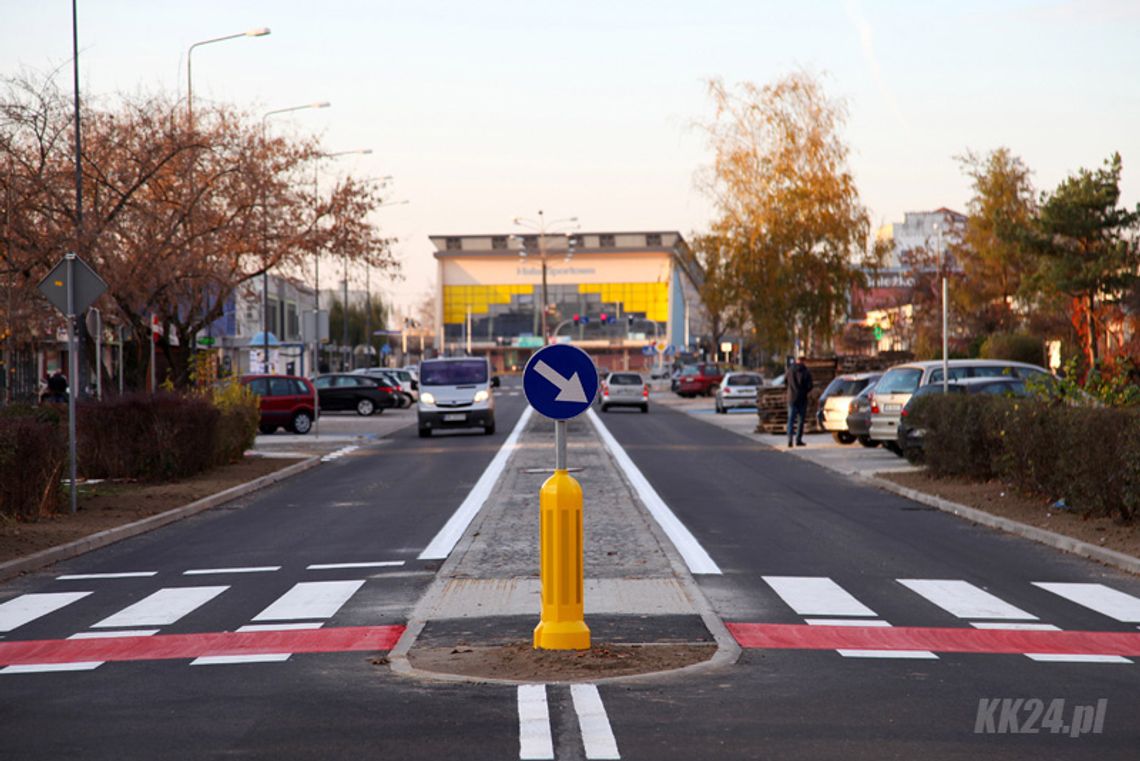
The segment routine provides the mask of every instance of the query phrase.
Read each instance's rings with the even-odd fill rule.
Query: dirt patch
[[[171,483],[152,484],[118,481],[106,481],[93,484],[80,484],[76,514],[65,512],[30,523],[20,522],[0,515],[0,562],[12,560],[185,505],[276,471],[300,461],[296,459],[248,457],[237,463],[212,469],[195,477]],[[63,506],[66,512],[70,501]]]
[[[537,650],[528,642],[489,646],[413,647],[407,656],[414,668],[435,673],[524,682],[562,682],[591,681],[601,678],[636,675],[677,669],[711,659],[718,649],[714,643],[692,644],[599,644],[582,651]]]
[[[959,478],[934,478],[924,471],[912,472],[882,473],[877,475],[903,486],[1003,517],[1140,558],[1140,524],[1122,525],[1109,518],[1092,518],[1080,513],[1053,507],[1052,500],[1027,496],[998,481],[979,483]]]

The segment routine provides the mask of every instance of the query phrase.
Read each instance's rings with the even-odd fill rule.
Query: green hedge
[[[1022,492],[1045,496],[1050,500],[1063,499],[1071,508],[1096,516],[1112,516],[1123,522],[1131,521],[1140,509],[1140,409],[1072,406],[1043,400],[1002,398],[988,395],[927,396],[910,412],[915,425],[924,428],[925,461],[935,476],[962,476],[980,481],[1000,477]]]

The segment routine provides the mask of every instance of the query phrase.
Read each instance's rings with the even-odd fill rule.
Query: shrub
[[[1001,450],[1001,429],[998,423],[1008,400],[990,395],[933,395],[917,399],[909,413],[913,425],[924,429],[924,459],[933,474],[940,476],[963,476],[978,480],[988,480],[995,475],[994,461]]]
[[[1044,364],[1045,354],[1044,341],[1040,338],[1024,334],[995,333],[989,336],[982,344],[979,351],[979,357],[987,359],[998,359],[1028,363],[1040,366]]]
[[[29,408],[6,408],[0,418],[0,513],[24,520],[31,520],[55,512],[61,504],[61,482],[67,458],[66,428],[50,418],[54,415]]]
[[[137,478],[145,480],[172,480],[201,472],[214,464],[215,431],[221,414],[206,398],[165,393],[153,394],[129,394],[99,402],[83,402],[77,405],[78,451],[81,471],[88,477],[113,478]]]
[[[214,438],[214,464],[227,464],[241,460],[245,451],[253,446],[260,421],[259,398],[245,386],[236,382],[229,382],[213,387],[210,392],[210,399],[220,414]]]

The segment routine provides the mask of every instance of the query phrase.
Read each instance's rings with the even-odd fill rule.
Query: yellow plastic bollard
[[[590,632],[584,620],[584,569],[582,491],[578,482],[564,469],[558,469],[543,485],[540,491],[540,571],[542,598],[541,620],[534,631],[534,649],[583,650],[590,648]]]

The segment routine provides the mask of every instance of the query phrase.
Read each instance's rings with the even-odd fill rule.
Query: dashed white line
[[[274,572],[280,570],[282,566],[263,566],[261,567],[239,567],[223,568],[201,569],[195,569],[184,571],[183,575],[191,576],[196,575],[233,574]]]
[[[400,567],[404,565],[406,561],[378,561],[376,562],[340,563],[328,564],[313,564],[306,567],[307,570],[326,570],[349,569],[371,568],[380,567]]]
[[[554,760],[552,733],[545,685],[519,685],[517,692],[519,723],[519,759],[524,760]]]
[[[56,577],[56,580],[88,580],[153,577],[158,573],[150,570],[146,572],[97,573],[81,574],[67,574]]]

